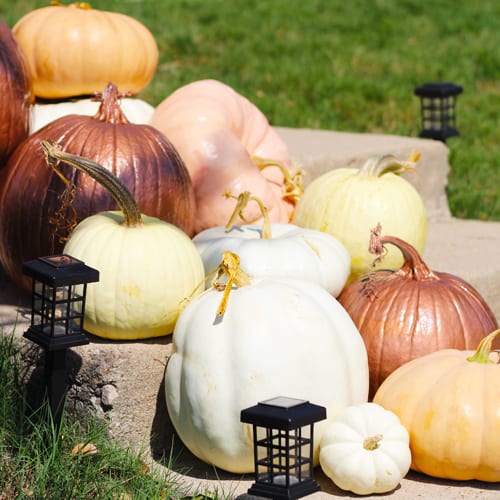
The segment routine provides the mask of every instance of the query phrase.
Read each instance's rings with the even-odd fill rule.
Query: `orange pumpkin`
[[[493,339],[500,334],[500,329],[483,338],[475,352],[452,349],[444,349],[413,360],[400,367],[383,382],[375,395],[374,402],[395,413],[409,432],[412,458],[412,469],[434,477],[458,480],[478,480],[492,482],[500,482],[500,448],[499,444],[500,428],[500,365],[497,354],[490,352]]]
[[[58,4],[33,10],[21,18],[13,27],[13,32],[26,56],[33,84],[34,93],[38,97],[50,99],[61,98],[90,94],[103,88],[109,81],[113,81],[121,90],[136,94],[146,86],[153,77],[157,67],[159,54],[156,42],[152,34],[140,21],[123,14],[92,9],[88,3],[79,2],[66,6]]]

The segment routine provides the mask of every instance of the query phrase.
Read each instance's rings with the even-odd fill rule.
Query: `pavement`
[[[451,168],[448,162],[448,148],[442,142],[424,139],[394,136],[278,128],[280,134],[288,144],[292,156],[308,173],[306,183],[330,168],[359,165],[370,155],[391,153],[404,159],[415,148],[422,153],[417,173],[406,175],[422,195],[429,219],[429,235],[423,257],[431,269],[461,276],[478,290],[499,319],[500,315],[500,223],[458,219],[451,216],[446,197],[447,177]],[[161,456],[173,454],[175,459],[169,470],[183,483],[241,500],[250,500],[246,492],[253,480],[250,476],[241,477],[216,470],[192,456],[182,445],[176,436],[166,411],[163,381],[165,365],[171,350],[171,337],[139,342],[108,342],[94,337],[89,345],[73,349],[80,360],[81,371],[78,375],[81,386],[87,385],[94,392],[91,398],[93,407],[103,411],[99,404],[99,392],[104,385],[111,384],[116,388],[117,397],[112,407],[105,410],[111,433],[114,437],[141,450],[151,466],[163,472],[167,471]],[[500,498],[500,483],[462,482],[442,480],[410,472],[397,489],[385,496],[396,499],[471,499],[492,500]],[[29,323],[29,298],[14,286],[0,269],[0,327],[4,332],[11,331],[16,324],[16,333],[22,334]],[[308,497],[312,499],[353,498],[358,496],[340,490],[317,468],[315,477],[322,489]],[[365,498],[377,498],[381,495],[369,495]]]

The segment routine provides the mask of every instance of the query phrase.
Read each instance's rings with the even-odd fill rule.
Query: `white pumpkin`
[[[402,478],[408,473],[411,462],[411,454],[409,444],[409,433],[401,423],[397,415],[377,404],[368,402],[363,404],[346,407],[327,426],[321,438],[319,459],[322,470],[339,488],[361,495],[389,492],[398,486]]]
[[[83,99],[71,100],[49,103],[35,103],[30,109],[30,133],[32,134],[47,124],[63,116],[73,114],[89,116],[94,116],[99,109],[101,102],[88,98]],[[125,97],[120,100],[120,106],[125,116],[131,123],[138,124],[148,124],[154,112],[154,107],[148,103],[138,98]]]
[[[227,298],[225,313],[217,313],[228,288],[215,286],[192,299],[179,316],[173,335],[173,350],[166,367],[165,382],[166,399],[169,416],[180,438],[190,451],[199,458],[222,469],[237,473],[248,473],[254,470],[251,426],[240,422],[240,410],[275,396],[284,396],[307,400],[327,408],[327,418],[333,418],[343,407],[367,401],[368,370],[366,349],[359,333],[349,316],[336,299],[320,286],[303,280],[282,278],[254,278],[248,285],[238,286],[237,278]],[[314,454],[317,462],[324,420],[315,426]]]
[[[203,260],[207,276],[220,262],[224,251],[229,250],[240,256],[241,267],[252,277],[272,276],[281,277],[293,277],[309,280],[323,287],[335,297],[340,294],[350,274],[350,256],[346,248],[332,235],[315,230],[302,228],[292,224],[274,223],[270,225],[272,237],[262,238],[262,226],[252,224],[232,227],[229,231],[222,226],[206,229],[192,238]]]

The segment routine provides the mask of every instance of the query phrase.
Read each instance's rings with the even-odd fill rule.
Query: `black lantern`
[[[456,125],[456,96],[460,94],[463,90],[461,86],[445,82],[433,82],[424,84],[418,87],[414,91],[415,95],[419,96],[421,100],[421,110],[422,130],[419,137],[435,139],[445,142],[447,138],[459,135]]]
[[[319,490],[319,486],[313,478],[313,424],[326,418],[326,408],[308,402],[304,400],[281,396],[261,402],[254,406],[241,411],[241,422],[253,424],[255,481],[247,493],[257,496],[280,499],[290,499],[299,498]]]
[[[24,333],[25,337],[46,349],[45,370],[49,401],[54,421],[58,425],[61,416],[62,404],[67,389],[66,378],[66,352],[67,348],[90,343],[83,327],[87,283],[99,281],[99,272],[74,257],[64,254],[39,258],[23,263],[23,273],[32,278],[32,293],[31,324],[28,330]]]

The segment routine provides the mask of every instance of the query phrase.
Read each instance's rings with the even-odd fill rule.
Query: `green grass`
[[[493,0],[474,2],[463,0],[328,0],[234,0],[96,0],[93,7],[128,14],[142,21],[154,34],[162,57],[156,75],[140,96],[155,105],[178,87],[198,79],[215,78],[228,84],[247,97],[266,114],[272,124],[279,126],[417,136],[420,130],[420,106],[412,91],[416,86],[429,81],[444,80],[463,85],[464,93],[457,99],[457,124],[461,135],[448,140],[451,168],[448,191],[450,207],[455,217],[500,220],[499,144],[500,140],[500,51],[497,46],[500,29],[500,2]],[[19,0],[15,2],[0,0],[0,16],[10,25],[35,7],[47,5],[47,0]]]
[[[198,498],[209,499],[224,498],[214,493],[206,494],[188,494],[189,487],[169,477],[169,468],[150,470],[138,453],[108,438],[106,421],[102,420],[70,421],[64,415],[60,428],[55,429],[47,404],[42,400],[35,401],[30,395],[26,366],[21,359],[21,342],[14,336],[0,333],[0,500],[40,499],[103,500],[160,500]],[[92,455],[72,454],[73,447],[80,443],[93,443],[97,449],[97,453]]]

